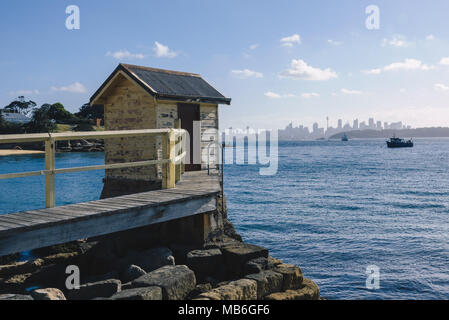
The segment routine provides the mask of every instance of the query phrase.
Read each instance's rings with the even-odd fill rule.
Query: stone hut
[[[140,66],[124,64],[120,64],[112,73],[90,99],[90,105],[104,105],[104,116],[105,130],[126,130],[172,128],[181,128],[188,131],[190,138],[190,148],[188,148],[185,171],[200,170],[206,168],[208,159],[207,152],[208,145],[219,142],[218,129],[218,104],[230,105],[231,99],[225,97],[208,83],[198,74],[158,69]],[[116,196],[127,193],[140,192],[161,188],[161,167],[155,165],[144,167],[106,170],[105,181],[102,197]],[[107,139],[105,143],[105,164],[159,159],[162,155],[162,143],[160,137],[149,138],[135,137]],[[209,162],[216,162],[216,152],[210,151]]]

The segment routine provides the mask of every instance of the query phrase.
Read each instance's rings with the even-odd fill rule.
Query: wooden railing
[[[86,132],[67,132],[63,133],[0,135],[0,144],[10,143],[45,142],[45,170],[16,173],[0,174],[0,179],[22,178],[27,177],[45,175],[45,204],[47,208],[55,207],[55,174],[71,173],[85,171],[109,169],[115,169],[146,166],[151,165],[162,165],[162,184],[163,188],[174,188],[177,181],[179,181],[184,170],[184,166],[186,153],[186,131],[181,129],[147,129],[143,130],[108,131]],[[130,162],[68,168],[55,169],[55,142],[85,139],[101,139],[131,137],[146,137],[149,136],[162,136],[162,149],[163,159]]]

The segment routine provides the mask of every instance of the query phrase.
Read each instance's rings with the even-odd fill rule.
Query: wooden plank
[[[45,169],[53,172],[53,173],[45,175],[45,204],[47,208],[53,208],[55,205],[55,177],[54,173],[55,165],[55,154],[54,141],[50,139],[45,141]]]
[[[6,230],[0,231],[0,256],[12,253],[24,251],[72,241],[80,239],[93,237],[143,226],[182,218],[216,210],[215,197],[210,196],[193,199],[186,201],[167,204],[163,206],[124,210],[105,215],[93,215],[87,219],[74,219],[66,222],[48,223],[44,225],[40,225],[31,230],[23,228]]]

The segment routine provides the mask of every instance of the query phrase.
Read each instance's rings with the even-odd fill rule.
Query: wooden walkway
[[[72,241],[111,233],[191,216],[216,210],[216,197],[221,191],[218,175],[207,175],[207,171],[185,172],[181,180],[177,183],[175,188],[135,194],[107,199],[52,208],[36,210],[0,215],[0,256]]]

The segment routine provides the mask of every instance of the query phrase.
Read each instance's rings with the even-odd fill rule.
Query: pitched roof
[[[231,99],[224,96],[203,79],[199,74],[190,73],[166,70],[126,64],[120,64],[109,77],[90,99],[91,102],[99,95],[102,90],[118,71],[124,72],[152,95],[161,98],[172,100],[198,102],[205,102],[230,105]]]

